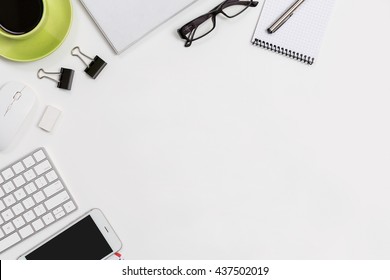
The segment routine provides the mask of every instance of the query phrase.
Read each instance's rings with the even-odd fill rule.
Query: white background
[[[187,49],[176,34],[176,28],[219,4],[220,0],[200,1],[161,27],[120,56],[116,56],[78,1],[74,1],[74,21],[70,35],[61,48],[52,55],[38,62],[23,64],[0,60],[1,84],[14,79],[27,83],[37,91],[41,103],[31,125],[8,150],[0,154],[0,166],[5,166],[37,147],[44,146],[48,150],[80,207],[77,213],[2,254],[1,259],[14,259],[91,208],[101,208],[123,241],[123,255],[128,259],[371,259],[390,257],[390,175],[390,144],[389,121],[390,117],[389,50],[390,2],[386,0],[359,1],[345,0],[337,2],[320,54],[314,66],[309,66],[252,46],[250,42],[261,8],[252,8],[240,17],[230,20],[219,17],[216,31]],[[40,68],[55,70],[61,67],[72,67],[77,71],[72,92],[61,91],[50,81],[36,79],[36,71]],[[70,50],[77,45],[91,55],[99,55],[110,64],[95,82],[82,72],[84,65],[70,54]],[[54,132],[48,135],[36,126],[44,109],[49,103],[64,111]]]
[[[342,261],[328,260],[315,261],[317,260],[275,261],[237,260],[233,261],[203,260],[158,260],[141,260],[125,261],[108,261],[104,262],[98,261],[35,261],[31,262],[3,261],[1,275],[3,280],[24,279],[31,279],[50,280],[54,277],[59,280],[78,279],[114,279],[150,280],[161,279],[222,279],[226,280],[233,279],[262,279],[283,280],[287,279],[296,280],[326,280],[330,279],[339,280],[349,279],[364,280],[368,279],[389,280],[390,274],[388,269],[389,261],[351,260]],[[262,267],[263,276],[239,275],[244,271],[239,268],[257,268]],[[159,271],[163,274],[163,267],[173,273],[172,269],[176,269],[180,267],[183,275],[175,276],[158,276]],[[128,266],[134,275],[123,276],[123,270],[127,271]],[[146,271],[155,269],[155,276],[145,276],[145,274],[153,275],[153,271]],[[264,267],[269,267],[268,272],[265,276]],[[214,272],[222,271],[222,276]],[[202,273],[204,268],[207,274]],[[231,271],[229,267],[234,267]]]

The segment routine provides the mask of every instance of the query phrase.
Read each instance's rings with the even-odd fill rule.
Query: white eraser
[[[56,123],[62,112],[58,109],[52,106],[47,106],[47,107],[39,124],[39,127],[44,130],[48,132],[51,132],[54,128]]]

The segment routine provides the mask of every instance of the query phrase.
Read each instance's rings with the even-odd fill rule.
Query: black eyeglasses
[[[192,44],[192,42],[202,38],[208,34],[215,29],[216,25],[216,16],[221,13],[228,18],[232,18],[237,16],[243,12],[250,7],[256,7],[259,3],[256,1],[248,1],[226,0],[213,9],[209,12],[191,21],[178,30],[179,35],[182,39],[186,40],[185,47],[190,47]]]

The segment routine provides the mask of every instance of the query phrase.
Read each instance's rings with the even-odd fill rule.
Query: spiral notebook
[[[296,10],[291,18],[275,33],[269,34],[266,30],[297,0],[266,0],[257,25],[252,41],[254,45],[264,48],[309,64],[313,64],[319,52],[320,47],[334,4],[334,0],[307,0]]]

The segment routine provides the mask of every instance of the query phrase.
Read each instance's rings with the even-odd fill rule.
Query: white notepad
[[[116,53],[120,53],[139,40],[154,29],[171,18],[185,8],[197,0],[107,0],[80,0],[83,4],[96,23],[115,51]]]
[[[309,64],[313,63],[319,52],[320,47],[334,4],[334,0],[307,0],[295,11],[293,15],[279,30],[272,34],[267,33],[267,29],[291,6],[297,1],[295,0],[266,0],[254,35],[252,41],[254,45],[285,55]]]

